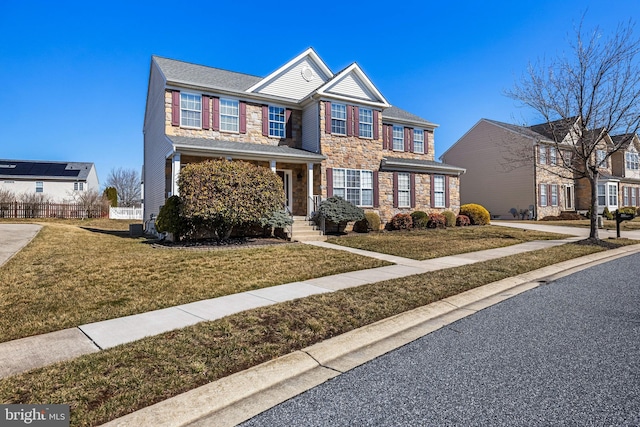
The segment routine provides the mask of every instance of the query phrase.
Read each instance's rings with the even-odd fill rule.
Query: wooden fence
[[[109,218],[109,207],[98,204],[88,206],[80,204],[46,203],[11,202],[9,203],[0,203],[0,218],[59,218],[72,219],[95,218]]]

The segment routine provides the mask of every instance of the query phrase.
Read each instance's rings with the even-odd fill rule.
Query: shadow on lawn
[[[96,228],[88,227],[80,227],[80,228],[91,232],[103,234],[112,235],[118,237],[132,239],[138,239],[138,237],[135,237],[131,236],[129,230],[112,230]]]

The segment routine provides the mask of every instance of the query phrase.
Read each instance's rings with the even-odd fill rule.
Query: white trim
[[[349,100],[354,100],[354,98],[344,97],[327,92],[325,91],[351,72],[355,73],[358,77],[380,102],[373,105],[381,105],[383,109],[391,106],[386,99],[380,92],[357,64],[358,63],[353,63],[337,75],[330,79],[323,85],[317,89],[316,93],[322,96],[326,96],[328,97]],[[358,102],[366,102],[366,100],[356,100]]]
[[[231,97],[224,97],[226,98],[219,97],[219,116],[218,114],[219,121],[219,132],[235,134],[240,134],[240,125],[241,117],[240,105],[241,101],[239,99]],[[236,102],[237,104],[238,115],[237,116],[237,131],[229,130],[222,130],[222,101],[227,101]],[[231,117],[233,116],[227,115],[225,115]]]
[[[286,186],[285,193],[285,201],[289,212],[293,212],[293,203],[292,180],[292,170],[288,169],[277,169],[275,173],[282,172],[285,178],[284,181],[284,185]]]
[[[180,114],[179,127],[187,129],[202,129],[203,115],[203,105],[202,94],[182,91],[179,92],[180,100],[180,104],[179,108]],[[194,126],[184,125],[182,119],[183,119],[182,110],[183,112],[182,103],[182,95],[188,95],[198,97],[200,98],[200,111],[199,109],[200,117],[200,126]],[[196,110],[184,109],[190,111],[198,111]]]

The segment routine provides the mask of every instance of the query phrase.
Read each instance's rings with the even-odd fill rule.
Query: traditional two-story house
[[[591,189],[587,178],[579,178],[567,168],[572,164],[573,141],[577,140],[576,118],[527,127],[509,124],[483,118],[440,157],[443,161],[467,169],[461,180],[461,203],[480,203],[489,210],[493,218],[507,219],[527,210],[529,218],[541,219],[547,216],[556,216],[563,212],[586,212],[590,209]],[[603,137],[597,147],[593,161],[597,163],[599,172],[597,192],[600,212],[606,207],[611,211],[623,206],[639,206],[638,193],[640,178],[637,167],[638,136],[607,158],[607,153],[617,146],[615,138],[627,140],[625,136],[611,137],[603,129],[589,131]]]
[[[459,206],[459,177],[465,169],[434,161],[434,130],[438,125],[391,105],[355,62],[338,73],[332,72],[313,49],[309,49],[264,78],[158,57],[152,57],[144,125],[144,181],[145,219],[157,214],[168,196],[180,193],[177,184],[181,167],[188,163],[212,159],[244,160],[269,168],[282,178],[288,209],[296,216],[309,217],[323,198],[338,195],[365,209],[378,212],[383,221],[389,221],[394,214],[418,209],[428,211],[458,210]]]

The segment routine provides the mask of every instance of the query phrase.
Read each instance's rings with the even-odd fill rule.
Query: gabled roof
[[[615,146],[618,146],[620,143],[622,149],[627,149],[632,142],[636,144],[640,144],[640,140],[637,134],[631,134],[623,134],[612,136],[610,136]]]
[[[190,85],[235,92],[243,92],[253,85],[262,80],[261,77],[204,66],[156,56],[152,56],[152,60],[157,64],[168,83],[181,84]]]
[[[380,104],[381,108],[386,108],[390,105],[360,67],[354,62],[334,76],[322,86],[317,89],[316,93],[321,96],[326,96],[341,99],[356,99],[370,103]]]
[[[60,179],[76,181],[83,181],[87,179],[90,171],[93,167],[93,163],[75,162],[34,161],[6,160],[0,158],[0,178],[5,179],[9,178],[22,179],[40,179],[44,180],[51,179]]]
[[[562,119],[546,123],[530,126],[529,129],[543,136],[547,139],[554,142],[562,142],[573,128],[578,120],[578,117],[569,117],[571,118]]]
[[[413,124],[421,124],[428,128],[435,128],[440,126],[436,124],[428,121],[414,114],[413,114],[394,106],[390,106],[390,107],[383,110],[382,115],[383,122],[388,121],[409,122]]]

